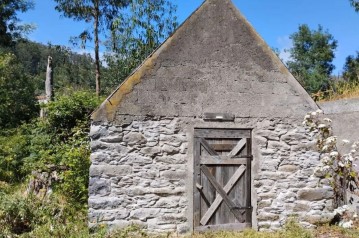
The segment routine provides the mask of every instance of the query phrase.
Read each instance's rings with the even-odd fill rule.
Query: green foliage
[[[310,93],[315,93],[319,91],[324,91],[328,89],[330,76],[334,68],[332,62],[335,56],[334,52],[337,46],[337,42],[331,34],[323,30],[322,26],[319,26],[317,30],[312,30],[306,25],[300,25],[298,31],[290,36],[293,42],[293,47],[289,50],[292,60],[288,62],[288,68],[300,81],[305,88]]]
[[[58,191],[65,192],[69,201],[79,204],[83,204],[87,199],[88,171],[90,163],[89,158],[90,151],[88,138],[89,126],[89,114],[99,105],[99,99],[92,93],[84,91],[79,91],[68,95],[58,96],[56,101],[49,103],[46,107],[48,118],[35,120],[16,129],[4,132],[0,137],[0,180],[12,183],[20,182],[30,175],[32,171],[39,171],[50,172],[54,170],[58,172],[61,178],[61,183],[55,186]]]
[[[359,1],[357,0],[350,0],[350,2],[352,6],[353,8],[354,6],[355,11],[358,12],[359,12]]]
[[[15,129],[4,131],[0,136],[0,181],[0,185],[0,233],[12,237],[17,234],[21,234],[21,237],[89,237],[86,220],[88,192],[89,170],[90,162],[89,158],[90,152],[88,136],[89,128],[89,114],[99,105],[99,99],[92,93],[84,91],[68,92],[68,95],[58,95],[55,101],[46,105],[47,118],[34,120]],[[45,198],[41,193],[24,195],[24,192],[10,192],[9,184],[13,186],[17,183],[32,179],[32,171],[40,173],[56,173],[59,179],[51,183],[52,193]],[[8,195],[4,191],[9,191]]]
[[[85,89],[89,90],[96,88],[92,78],[94,78],[93,65],[94,61],[89,54],[80,54],[74,53],[67,47],[56,45],[46,45],[26,40],[22,40],[17,42],[11,49],[23,66],[25,72],[31,76],[36,88],[37,95],[38,95],[44,92],[44,83],[47,64],[47,59],[49,55],[53,57],[54,77],[54,90],[58,92],[65,88],[72,88],[84,90]]]
[[[73,128],[80,122],[84,121],[88,121],[90,114],[99,104],[100,100],[91,93],[86,91],[78,91],[80,92],[69,93],[72,95],[66,95],[58,97],[55,101],[50,103],[46,105],[47,117],[51,127],[55,129],[56,133],[64,134],[67,136],[73,134],[71,130]]]
[[[346,61],[344,67],[343,77],[346,81],[353,82],[359,82],[359,53],[358,51],[356,57],[351,55],[346,58]]]
[[[117,86],[157,48],[163,40],[167,38],[177,27],[176,6],[171,1],[165,0],[158,0],[154,1],[146,0],[132,0],[128,8],[127,13],[121,15],[114,21],[112,31],[112,38],[106,43],[110,53],[105,56],[108,67],[104,75],[106,79],[104,82],[104,88],[108,93],[112,89]]]
[[[2,0],[0,6],[0,46],[8,46],[12,44],[12,41],[21,38],[22,34],[27,32],[31,30],[31,26],[27,25],[18,25],[19,20],[16,16],[17,12],[25,12],[33,7],[33,1],[29,0]]]
[[[86,220],[86,210],[81,210],[75,209],[68,204],[58,196],[51,195],[47,200],[42,200],[32,194],[24,195],[19,191],[12,194],[8,194],[0,193],[0,238],[2,234],[7,237],[18,237],[14,235],[25,237],[88,237],[88,230]]]
[[[21,122],[25,122],[36,116],[39,110],[36,104],[36,101],[34,93],[34,86],[28,75],[25,74],[23,69],[13,54],[9,53],[4,54],[0,52],[0,122],[0,128],[6,128],[18,126]]]
[[[34,221],[38,221],[36,212],[38,212],[37,207],[38,209],[38,201],[34,200],[33,198],[29,197],[24,198],[12,195],[0,194],[0,230],[4,234],[19,234],[30,231],[35,226]]]
[[[21,181],[24,177],[25,173],[22,169],[24,162],[24,158],[28,156],[29,152],[29,147],[28,149],[29,144],[28,135],[24,134],[22,128],[12,130],[4,131],[0,137],[0,181],[3,181],[11,183],[15,183]]]
[[[87,40],[92,41],[92,35],[94,39],[95,65],[96,93],[99,97],[101,89],[100,86],[100,76],[101,74],[99,50],[99,34],[101,31],[110,30],[113,28],[113,21],[116,16],[120,14],[120,11],[124,8],[129,4],[130,0],[119,0],[115,1],[109,0],[95,0],[91,1],[79,0],[74,1],[72,0],[54,0],[57,4],[55,8],[57,11],[62,12],[65,17],[72,18],[77,21],[82,21],[89,22],[93,23],[93,31],[92,33],[86,30],[82,33],[76,38],[81,40],[84,47]]]

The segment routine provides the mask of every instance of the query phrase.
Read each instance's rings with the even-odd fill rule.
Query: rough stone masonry
[[[239,128],[252,130],[252,150],[253,154],[251,187],[253,214],[251,224],[254,229],[265,230],[280,229],[290,217],[297,217],[300,223],[309,227],[313,224],[330,218],[332,207],[332,191],[327,180],[314,169],[320,163],[314,139],[302,126],[303,116],[310,111],[314,111],[319,108],[292,75],[229,0],[207,0],[188,20],[121,85],[114,91],[92,115],[91,138],[91,160],[89,194],[89,215],[90,225],[105,223],[111,226],[122,227],[136,223],[153,232],[175,231],[182,233],[193,231],[193,134],[195,128]],[[234,121],[208,121],[203,118],[204,113],[228,113],[233,115]]]
[[[183,233],[191,230],[191,205],[189,193],[192,191],[188,188],[190,168],[193,162],[188,153],[191,140],[187,125],[196,124],[201,124],[201,120],[177,118],[148,118],[140,120],[134,120],[131,124],[123,126],[114,126],[109,124],[93,125],[91,129],[91,136],[93,140],[91,144],[93,152],[91,156],[92,164],[90,171],[90,197],[89,201],[90,211],[90,222],[94,224],[103,222],[120,227],[136,224],[140,225],[154,232],[176,231]],[[237,119],[233,124],[238,124],[256,128],[254,132],[254,152],[255,158],[253,168],[254,175],[253,182],[253,195],[257,227],[261,230],[269,229],[271,230],[281,228],[290,216],[297,216],[302,224],[308,227],[317,222],[326,221],[331,218],[332,204],[332,192],[327,179],[315,174],[315,169],[319,162],[319,155],[315,150],[315,143],[306,130],[300,126],[300,122],[277,119]]]

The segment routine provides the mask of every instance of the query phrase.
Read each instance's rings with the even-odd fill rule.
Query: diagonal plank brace
[[[206,225],[217,209],[221,203],[222,203],[223,199],[220,195],[217,195],[216,198],[210,207],[206,212],[202,218],[200,222],[202,225]],[[227,194],[230,192],[234,185],[241,177],[245,171],[246,170],[246,166],[240,166],[233,175],[226,185],[225,184],[224,190],[226,193]]]
[[[229,209],[234,215],[238,221],[242,221],[241,215],[239,211],[238,206],[235,205],[233,201],[228,198],[227,193],[216,180],[205,165],[201,165],[201,169],[204,174],[216,190],[219,195],[216,198],[220,195],[220,196],[229,208]],[[214,203],[212,205],[200,222],[203,225],[207,224],[208,221],[215,211],[220,204],[221,202],[220,200],[215,208],[212,208]],[[245,170],[244,166],[242,166],[235,172],[236,178],[237,176],[237,171],[241,170],[242,167],[244,167],[244,169],[242,173],[241,171],[241,176]],[[206,216],[206,215],[211,208],[211,214]],[[232,187],[233,187],[234,183],[230,186],[230,189],[228,189],[228,193]]]
[[[238,143],[232,150],[232,151],[229,152],[228,157],[233,157],[237,155],[243,148],[246,144],[246,139],[241,139]]]

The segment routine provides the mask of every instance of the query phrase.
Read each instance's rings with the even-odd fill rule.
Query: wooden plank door
[[[194,227],[195,231],[217,230],[241,230],[247,227],[251,227],[251,216],[252,212],[251,201],[251,162],[252,158],[251,147],[251,130],[245,129],[229,129],[207,128],[202,128],[194,130],[194,202]]]

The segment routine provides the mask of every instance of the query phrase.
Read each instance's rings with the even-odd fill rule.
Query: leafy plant
[[[15,55],[8,53],[4,54],[0,52],[0,102],[1,100],[0,109],[0,129],[15,127],[24,122],[27,122],[38,114],[39,110],[37,104],[34,94],[34,86],[29,77],[23,72],[23,68],[16,59]]]
[[[318,111],[309,113],[305,116],[303,124],[307,126],[311,132],[317,134],[317,146],[321,154],[321,163],[317,170],[317,172],[321,173],[330,180],[334,193],[334,202],[336,207],[346,204],[347,200],[346,193],[346,189],[353,191],[357,189],[359,185],[358,175],[354,167],[353,162],[359,158],[358,154],[359,142],[354,142],[351,147],[351,151],[349,153],[342,155],[338,152],[337,143],[337,137],[333,135],[330,118],[321,118],[320,115],[324,112],[318,109]],[[351,143],[347,140],[343,140],[344,144]]]

